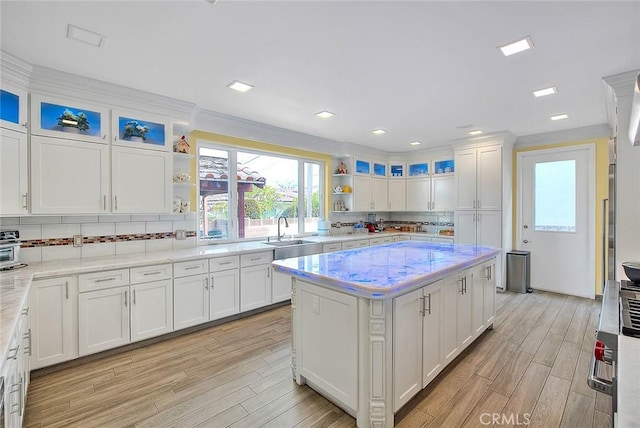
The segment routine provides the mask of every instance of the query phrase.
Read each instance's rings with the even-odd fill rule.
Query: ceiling
[[[471,128],[490,133],[505,131],[522,136],[607,123],[602,77],[640,68],[640,1],[550,2],[315,1],[243,1],[219,0],[213,5],[203,0],[145,1],[1,1],[1,49],[28,62],[195,103],[201,108],[342,142],[354,143],[394,153],[440,146],[465,137]],[[74,24],[108,37],[102,49],[66,37],[68,24]],[[496,47],[530,35],[535,45],[533,49],[505,58]],[[256,86],[247,93],[238,93],[225,86],[236,79]],[[558,94],[535,99],[531,91],[556,85]],[[323,120],[313,114],[326,109],[337,115]],[[568,112],[569,120],[551,121],[550,116]],[[370,133],[379,127],[388,131],[383,136]],[[415,140],[423,142],[419,147],[407,144]]]

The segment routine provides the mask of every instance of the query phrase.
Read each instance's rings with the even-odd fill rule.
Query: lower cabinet
[[[240,312],[240,300],[241,302],[240,289],[239,270],[237,268],[212,272],[211,277],[209,300],[209,308],[210,320],[220,319]]]
[[[495,284],[489,274],[496,261],[473,267],[449,278],[444,279],[393,299],[393,375],[394,412],[401,408],[418,392],[424,388],[467,346],[493,322],[495,310]]]
[[[36,369],[72,359],[78,357],[77,338],[77,315],[78,311],[77,292],[77,279],[73,276],[38,280],[33,282],[30,298],[30,304],[32,332],[32,346],[31,369]]]
[[[79,275],[80,288],[78,308],[78,334],[79,356],[87,355],[120,346],[129,343],[165,334],[173,331],[173,282],[171,278],[171,265],[160,265],[138,268],[131,268],[131,276],[128,269]],[[140,281],[140,283],[128,285],[130,276],[132,282]],[[153,277],[159,280],[144,279]]]
[[[272,270],[272,302],[275,303],[292,299],[291,298],[291,294],[292,284],[291,276],[274,270]]]
[[[174,279],[174,297],[173,301],[174,313],[174,330],[177,330],[204,323],[209,321],[209,274],[203,274],[178,278]]]
[[[272,272],[271,262],[273,259],[273,250],[268,252],[245,254],[241,255],[240,288],[240,311],[243,312],[265,306],[272,302],[271,289],[271,270]]]
[[[31,345],[29,319],[29,302],[21,310],[21,314],[14,330],[10,332],[8,353],[6,359],[0,362],[0,375],[4,381],[4,388],[1,393],[0,400],[4,401],[4,406],[0,406],[0,421],[4,421],[0,426],[10,428],[22,426],[30,377],[30,361]]]

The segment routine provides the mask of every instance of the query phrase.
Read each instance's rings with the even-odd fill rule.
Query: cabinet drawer
[[[324,244],[323,247],[323,252],[327,252],[338,251],[342,249],[342,245],[339,243],[331,243],[329,244]]]
[[[173,264],[174,276],[176,278],[194,275],[208,273],[208,260],[205,259],[201,260],[194,260],[192,261],[175,263]]]
[[[360,240],[356,241],[357,247],[366,247],[370,245],[370,241],[367,239],[363,240]]]
[[[344,250],[349,249],[353,249],[358,247],[357,241],[347,241],[342,243],[342,249]]]
[[[155,265],[129,269],[131,270],[130,284],[136,284],[167,279],[171,279],[173,275],[172,264],[165,264],[161,265]]]
[[[93,291],[111,288],[125,285],[129,285],[130,276],[129,273],[129,269],[121,269],[117,270],[105,271],[85,274],[81,274],[78,276],[79,292]]]
[[[454,242],[454,238],[452,237],[432,237],[431,240],[432,242],[447,243],[452,243]]]
[[[392,242],[392,238],[390,237],[381,237],[379,238],[374,238],[370,239],[370,244],[373,245],[379,245]]]
[[[262,264],[270,263],[273,259],[273,254],[272,250],[267,252],[245,254],[241,255],[241,266],[244,267],[252,266]]]
[[[220,257],[214,258],[209,260],[209,267],[211,272],[214,272],[238,268],[239,264],[239,256],[234,256]]]

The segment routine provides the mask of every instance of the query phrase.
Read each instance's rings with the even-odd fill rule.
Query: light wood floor
[[[30,386],[25,419],[25,427],[158,426],[193,427],[299,427],[355,427],[355,420],[306,386],[299,387],[292,381],[290,366],[290,307],[284,306],[264,313],[85,364],[35,378]],[[586,387],[586,379],[600,302],[541,292],[530,294],[498,293],[497,298],[497,318],[494,330],[486,332],[431,384],[395,415],[398,427],[489,427],[493,413],[499,418],[494,426],[518,426],[586,428],[611,426],[611,399]]]

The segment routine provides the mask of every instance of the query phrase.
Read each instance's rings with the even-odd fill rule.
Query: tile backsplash
[[[0,229],[18,229],[22,243],[20,252],[21,260],[28,263],[33,262],[78,258],[119,255],[140,252],[189,248],[197,246],[197,218],[195,212],[186,214],[158,215],[116,215],[94,216],[46,216],[6,217],[0,218]],[[175,230],[187,230],[187,240],[175,240]],[[74,235],[82,235],[83,246],[73,247]]]

